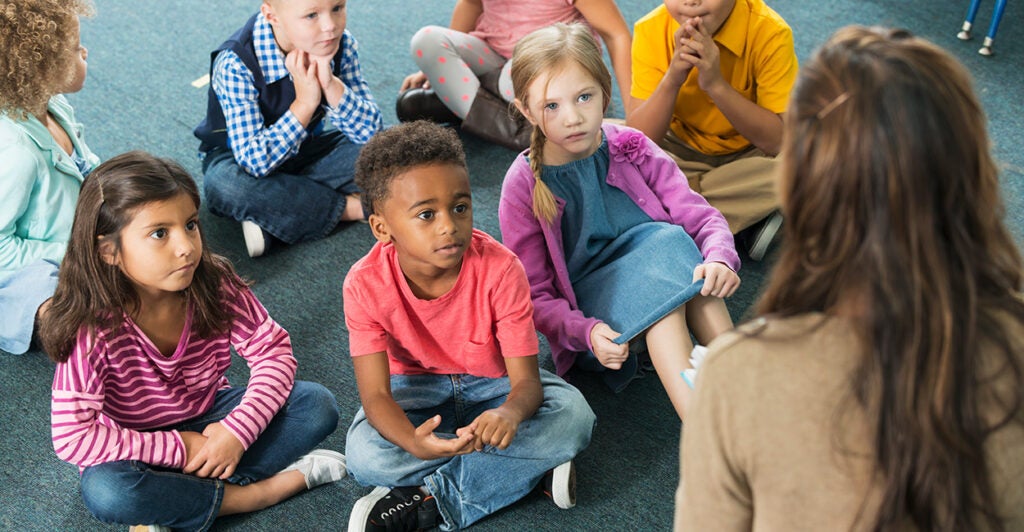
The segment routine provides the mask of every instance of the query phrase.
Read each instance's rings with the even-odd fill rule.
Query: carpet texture
[[[201,178],[192,129],[204,114],[207,89],[191,85],[208,72],[209,51],[245,21],[260,3],[254,0],[147,2],[100,0],[96,17],[82,22],[82,40],[89,49],[89,73],[84,90],[71,96],[91,148],[103,159],[137,148],[180,161],[197,179]],[[535,494],[479,523],[476,530],[666,530],[672,526],[673,493],[677,484],[680,425],[656,377],[652,373],[615,396],[592,374],[572,379],[589,400],[598,417],[591,446],[578,457],[578,506],[561,511],[543,496]],[[1008,5],[991,59],[976,54],[994,2],[988,2],[978,16],[974,41],[966,43],[956,39],[968,2],[849,0],[772,0],[768,2],[792,25],[801,62],[837,28],[847,24],[902,26],[951,51],[972,72],[989,118],[993,149],[1001,165],[1009,222],[1018,241],[1022,241],[1024,184],[1024,103],[1023,98],[1024,28],[1020,3]],[[209,247],[231,258],[274,318],[291,333],[301,378],[323,383],[336,394],[342,417],[340,428],[322,444],[344,452],[346,429],[359,405],[342,312],[342,280],[350,265],[374,243],[366,224],[345,224],[325,240],[273,250],[258,261],[247,258],[239,224],[202,212]],[[76,468],[55,458],[49,437],[49,395],[53,366],[43,354],[34,351],[22,356],[0,356],[0,530],[123,530],[93,520],[82,504]],[[402,78],[415,69],[408,55],[408,39],[421,25],[447,23],[454,0],[424,2],[350,0],[348,27],[359,41],[364,74],[384,113],[386,124],[395,124],[394,103]],[[347,478],[259,513],[218,519],[214,530],[320,530],[345,528],[352,503],[371,490]],[[496,211],[501,181],[515,154],[465,135],[477,227],[499,237]],[[743,256],[742,289],[727,303],[736,321],[746,317],[772,262],[752,263]],[[618,2],[629,24],[658,4],[656,0]],[[248,374],[238,358],[229,374],[235,384],[244,384]],[[551,367],[548,347],[542,343],[541,365]],[[622,103],[615,101],[609,115],[622,117]]]

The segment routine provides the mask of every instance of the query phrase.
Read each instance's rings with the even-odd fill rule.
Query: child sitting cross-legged
[[[319,485],[339,480],[345,475],[344,455],[327,449],[313,449],[337,428],[338,408],[333,394],[320,384],[295,379],[297,366],[288,332],[273,319],[227,260],[208,250],[199,220],[200,194],[191,176],[178,163],[139,151],[118,155],[95,169],[83,183],[52,304],[40,323],[41,344],[56,363],[51,402],[52,440],[57,457],[80,467],[83,505],[103,523],[140,524],[143,530],[209,530],[217,516],[258,511]],[[249,365],[247,386],[231,386],[226,377],[234,351]]]
[[[362,405],[347,434],[348,471],[360,484],[378,487],[354,504],[348,530],[411,530],[440,526],[444,531],[465,527],[522,498],[542,482],[558,507],[569,508],[575,504],[573,457],[589,443],[595,416],[580,392],[555,375],[538,368],[538,346],[527,277],[516,256],[484,232],[473,229],[472,200],[464,153],[456,133],[435,124],[419,120],[385,130],[367,142],[356,164],[356,182],[364,192],[361,200],[378,243],[350,269],[344,283],[344,308],[352,359]]]

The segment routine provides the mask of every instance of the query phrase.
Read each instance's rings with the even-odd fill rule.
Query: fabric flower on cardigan
[[[628,131],[611,140],[610,144],[613,160],[620,163],[629,163],[635,165],[642,165],[651,154],[648,142],[644,134],[638,131]]]

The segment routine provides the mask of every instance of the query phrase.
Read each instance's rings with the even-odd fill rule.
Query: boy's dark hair
[[[394,177],[414,167],[437,164],[449,164],[466,168],[465,154],[461,141],[453,130],[428,121],[420,120],[398,125],[384,130],[374,135],[361,151],[355,165],[355,181],[362,191],[361,200],[365,213],[374,213],[374,207],[387,198],[389,186]]]

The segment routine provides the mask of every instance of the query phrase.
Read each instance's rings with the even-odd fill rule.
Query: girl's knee
[[[123,522],[124,516],[132,514],[135,509],[145,505],[148,501],[140,501],[137,496],[138,492],[135,488],[142,480],[144,472],[136,471],[120,466],[121,463],[110,463],[91,467],[86,469],[81,478],[81,489],[84,504],[91,514],[100,521],[108,523],[116,523]]]
[[[442,42],[448,41],[447,34],[450,29],[440,26],[430,25],[421,28],[414,34],[410,42],[410,50],[415,60],[420,52],[440,47]]]
[[[289,399],[290,407],[303,413],[309,419],[309,429],[325,437],[336,430],[340,415],[336,399],[332,392],[319,383],[304,381],[296,381]]]

